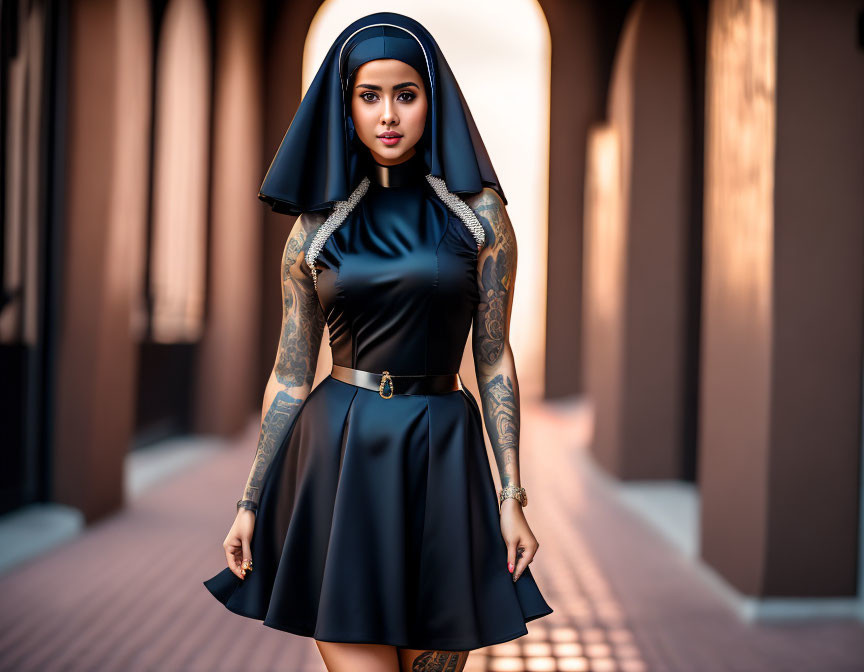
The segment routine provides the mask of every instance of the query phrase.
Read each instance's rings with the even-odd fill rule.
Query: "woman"
[[[204,584],[228,609],[278,629],[314,638],[329,671],[462,670],[469,651],[526,634],[525,622],[551,613],[528,568],[539,546],[524,517],[525,493],[518,474],[519,392],[508,334],[516,265],[516,243],[500,185],[461,92],[435,40],[419,23],[399,13],[379,12],[355,21],[335,40],[291,124],[263,182],[259,197],[278,212],[299,215],[283,251],[283,328],[274,367],[266,389],[258,449],[235,521],[224,543],[228,567]],[[459,381],[458,370],[471,324],[474,357],[485,419],[503,486],[497,498],[486,454],[479,405]],[[329,326],[333,371],[310,393],[325,319]]]

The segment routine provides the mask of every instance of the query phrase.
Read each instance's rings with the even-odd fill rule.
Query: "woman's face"
[[[376,59],[362,64],[355,72],[351,102],[351,112],[357,136],[370,151],[374,160],[383,165],[393,165],[403,162],[415,154],[415,146],[424,133],[427,110],[427,98],[421,76],[413,67],[402,61],[393,59]],[[391,138],[381,136],[395,136]]]

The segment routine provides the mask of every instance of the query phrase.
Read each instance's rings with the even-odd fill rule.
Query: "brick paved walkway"
[[[532,497],[525,513],[542,546],[531,568],[555,614],[529,624],[529,635],[513,642],[472,652],[467,671],[752,672],[847,672],[864,669],[864,624],[853,622],[760,626],[743,625],[698,578],[693,566],[617,502],[581,464],[580,450],[586,425],[577,407],[568,411],[522,405],[523,480]],[[0,669],[18,672],[94,671],[225,672],[324,671],[313,641],[278,631],[226,611],[200,584],[223,567],[221,543],[233,517],[232,506],[250,466],[255,434],[250,433],[238,446],[148,491],[117,516],[91,527],[82,537],[0,578]]]

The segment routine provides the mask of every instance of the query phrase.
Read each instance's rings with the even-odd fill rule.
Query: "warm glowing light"
[[[748,323],[769,318],[772,268],[776,84],[776,12],[774,0],[719,0],[710,4],[706,91],[705,202],[706,288],[715,299],[727,305],[724,316],[739,315]]]
[[[585,199],[585,291],[589,309],[596,320],[596,328],[602,334],[605,330],[613,328],[619,306],[620,286],[623,281],[624,259],[624,234],[621,208],[620,159],[620,145],[617,131],[609,125],[594,127],[589,133]]]
[[[527,672],[555,672],[557,668],[556,660],[551,657],[544,657],[542,658],[528,658],[525,660],[524,669]]]
[[[577,632],[574,628],[566,627],[559,627],[551,629],[550,633],[550,640],[557,642],[566,642],[575,641],[579,639]]]
[[[585,655],[582,645],[577,643],[557,643],[553,645],[553,652],[556,657],[572,657]]]
[[[522,642],[540,640],[544,641],[548,639],[548,630],[547,625],[540,621],[535,620],[527,623],[526,626],[529,632],[521,638]]]
[[[136,340],[141,340],[146,331],[147,320],[144,285],[150,162],[152,29],[150,22],[150,8],[144,0],[127,0],[118,3],[117,82],[116,134],[114,169],[115,184],[109,189],[111,201],[111,220],[117,223],[112,229],[115,250],[106,257],[108,263],[120,268],[106,285],[111,292],[128,286],[130,302],[130,323],[131,331]],[[125,283],[117,277],[125,274],[128,279]]]
[[[518,656],[521,652],[521,648],[518,642],[513,641],[499,644],[488,647],[489,655],[506,657],[509,656]]]
[[[547,642],[531,642],[523,644],[523,654],[527,656],[533,656],[538,657],[551,655],[552,646]]]
[[[507,657],[498,657],[489,659],[489,668],[490,672],[524,672],[524,664],[521,658]]]
[[[482,649],[473,651],[469,656],[463,669],[463,672],[487,672],[487,657],[478,651],[482,651]]]
[[[607,640],[607,634],[605,629],[599,628],[590,628],[582,631],[582,638],[587,643],[602,642]]]
[[[596,644],[590,644],[585,646],[585,651],[588,656],[594,658],[601,658],[611,656],[611,648],[608,644],[602,643],[598,643]]]
[[[205,295],[205,275],[210,103],[210,50],[207,13],[201,0],[173,0],[168,6],[164,19],[158,59],[154,181],[151,286],[153,297],[153,340],[165,342],[195,341],[202,333]]]

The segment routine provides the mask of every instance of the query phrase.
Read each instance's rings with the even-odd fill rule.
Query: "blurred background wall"
[[[521,250],[512,340],[523,393],[534,399],[583,399],[593,411],[592,458],[609,476],[624,481],[678,483],[685,487],[699,525],[696,552],[733,591],[754,598],[821,598],[852,605],[860,596],[862,363],[864,284],[864,26],[861,3],[853,0],[616,0],[402,3],[237,0],[22,0],[2,3],[0,46],[0,213],[0,433],[3,455],[0,498],[3,513],[41,501],[70,505],[92,523],[124,506],[123,459],[167,437],[192,434],[232,437],[255,420],[275,353],[280,319],[279,261],[292,218],[271,213],[255,197],[265,171],[327,46],[345,25],[368,12],[389,9],[415,16],[435,34],[462,85],[506,190]],[[330,367],[325,345],[318,380]]]

